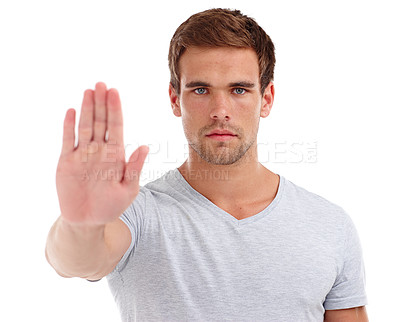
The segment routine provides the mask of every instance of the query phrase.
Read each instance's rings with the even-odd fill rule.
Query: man
[[[184,131],[189,144],[189,157],[181,166],[144,187],[139,187],[139,175],[148,151],[147,147],[139,147],[125,163],[121,106],[117,91],[99,82],[93,90],[85,91],[79,125],[78,147],[74,146],[75,110],[69,110],[65,116],[63,145],[57,172],[57,185],[61,214],[49,233],[46,255],[50,263],[61,276],[97,280],[106,276],[124,321],[160,320],[173,321],[189,320],[198,321],[367,321],[362,254],[356,231],[349,217],[341,208],[270,171],[258,162],[256,141],[260,117],[268,117],[274,98],[273,72],[275,61],[273,43],[254,20],[232,10],[213,9],[193,15],[178,28],[171,41],[169,56],[171,79],[169,93],[173,114],[182,118]]]

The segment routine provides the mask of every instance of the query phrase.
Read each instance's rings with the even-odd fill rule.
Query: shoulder
[[[287,179],[283,178],[284,184],[284,191],[281,204],[284,207],[296,213],[300,213],[308,219],[319,221],[325,225],[333,224],[336,226],[341,226],[349,224],[352,221],[346,211],[339,205],[322,196],[318,193],[310,191],[310,190],[298,185]]]
[[[289,180],[284,178],[285,184],[285,197],[289,199],[292,202],[299,206],[310,207],[310,206],[317,209],[320,209],[336,211],[343,211],[342,207],[317,193],[296,184]]]
[[[128,212],[131,210],[139,211],[142,213],[151,212],[160,207],[167,207],[174,203],[180,202],[185,192],[180,183],[176,174],[176,170],[170,170],[157,179],[141,186],[138,194],[135,200],[131,204],[127,210]]]

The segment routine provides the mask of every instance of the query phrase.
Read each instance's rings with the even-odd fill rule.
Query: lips
[[[238,136],[229,131],[225,130],[220,130],[216,129],[218,130],[214,130],[207,134],[206,133],[206,137],[219,141],[224,141],[231,140],[236,137]]]
[[[225,135],[236,136],[236,135],[229,131],[225,130],[214,130],[212,131],[205,136],[220,135]]]

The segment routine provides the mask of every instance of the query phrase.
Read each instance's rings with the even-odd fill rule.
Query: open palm
[[[57,168],[56,181],[58,197],[63,218],[71,222],[79,224],[100,225],[113,221],[121,215],[123,211],[127,208],[137,195],[139,191],[139,176],[149,148],[143,145],[131,154],[128,162],[125,161],[125,152],[123,140],[123,120],[120,99],[117,90],[113,89],[107,90],[105,83],[97,83],[94,91],[86,90],[84,94],[78,131],[78,143],[75,148],[75,110],[71,109],[67,111],[64,122],[64,129],[62,150]]]

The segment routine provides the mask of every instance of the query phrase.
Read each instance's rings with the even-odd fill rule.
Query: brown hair
[[[168,59],[171,76],[170,82],[179,96],[180,92],[180,84],[179,59],[187,48],[196,46],[209,47],[229,47],[250,48],[254,49],[258,57],[260,76],[260,89],[262,94],[273,78],[275,62],[274,45],[270,38],[260,26],[253,19],[242,14],[239,10],[223,9],[211,9],[195,14],[190,17],[178,27],[171,40],[170,45]]]

